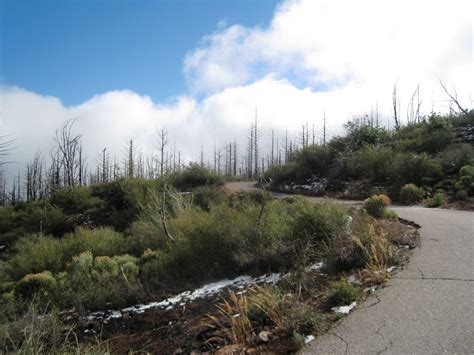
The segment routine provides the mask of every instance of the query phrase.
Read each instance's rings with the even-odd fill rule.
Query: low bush
[[[380,195],[374,195],[364,201],[364,205],[363,206],[367,213],[372,216],[376,218],[379,218],[384,217],[384,213],[386,208],[391,202],[388,196],[382,194]]]
[[[170,177],[171,184],[176,188],[181,191],[189,191],[194,188],[201,186],[210,186],[215,187],[220,186],[224,184],[224,180],[222,176],[215,173],[211,172],[205,168],[200,166],[196,164],[191,164],[189,167],[182,171],[174,174]]]
[[[148,249],[155,250],[164,250],[170,241],[164,232],[162,224],[158,221],[145,218],[140,218],[131,225],[124,238],[124,251],[130,254],[138,257],[142,255],[144,251]]]
[[[301,201],[299,206],[295,205],[295,212],[292,235],[293,239],[302,240],[310,240],[314,242],[320,242],[325,241],[338,235],[344,231],[349,220],[349,216],[347,210],[339,204],[330,203],[316,204]]]
[[[398,214],[394,211],[389,209],[385,209],[383,213],[383,218],[388,219],[396,219],[398,218]]]
[[[351,225],[351,235],[342,235],[329,241],[325,255],[326,254],[328,269],[335,271],[345,271],[358,268],[367,268],[375,270],[385,270],[387,266],[394,262],[394,255],[393,250],[379,222],[366,214],[356,214]]]
[[[210,210],[212,205],[220,204],[225,201],[225,194],[219,190],[215,188],[208,186],[200,186],[192,190],[193,198],[193,203],[197,206],[206,211]]]
[[[348,305],[357,300],[361,293],[361,290],[357,287],[351,284],[345,279],[341,279],[340,281],[332,285],[327,292],[325,299],[326,306],[329,308],[341,306]]]
[[[74,257],[68,268],[66,273],[62,276],[63,292],[64,297],[63,300],[66,306],[73,306],[79,309],[94,309],[102,307],[107,304],[113,307],[123,306],[135,301],[140,287],[138,280],[138,272],[137,259],[127,255],[123,255],[111,257],[105,256],[97,256],[94,258],[90,252],[84,252],[79,255]]]
[[[421,188],[412,183],[410,183],[403,186],[400,191],[400,199],[403,203],[407,204],[411,204],[415,203],[419,201],[424,197],[425,193],[425,191]]]
[[[4,318],[0,324],[0,353],[5,354],[103,354],[107,354],[111,352],[107,342],[102,342],[97,338],[91,342],[83,342],[79,343],[76,335],[74,332],[74,326],[63,322],[60,315],[54,312],[47,312],[47,309],[40,308],[34,304],[30,304],[26,312],[11,321]]]
[[[429,199],[428,203],[428,207],[436,207],[443,206],[446,202],[446,197],[444,193],[442,192],[436,192],[431,199]]]
[[[9,271],[14,279],[18,279],[27,274],[39,273],[46,270],[56,273],[62,271],[66,268],[66,264],[71,261],[73,256],[81,253],[85,251],[89,251],[94,255],[107,255],[111,256],[121,254],[124,247],[124,243],[123,236],[119,233],[105,227],[91,229],[82,227],[61,239],[57,239],[50,236],[32,235],[21,239],[13,246],[14,253],[9,261]]]
[[[321,314],[316,311],[311,305],[305,303],[299,302],[292,306],[287,315],[286,322],[290,328],[300,334],[307,335],[312,334],[322,322],[322,318]]]
[[[21,302],[34,300],[37,304],[45,306],[50,303],[55,304],[58,296],[58,289],[56,280],[49,271],[42,271],[44,272],[33,274],[27,274],[20,280],[17,283],[14,290],[15,299]]]

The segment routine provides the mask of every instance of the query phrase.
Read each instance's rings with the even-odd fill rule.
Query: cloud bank
[[[406,105],[417,85],[421,85],[422,109],[424,113],[448,110],[448,104],[439,84],[439,80],[456,89],[463,104],[472,108],[473,48],[472,20],[473,6],[468,0],[438,1],[396,1],[288,0],[277,6],[271,23],[266,27],[249,28],[239,25],[217,26],[215,32],[204,37],[198,47],[190,51],[184,59],[183,73],[190,90],[172,101],[161,103],[130,91],[112,91],[100,94],[76,106],[64,106],[59,98],[41,95],[21,88],[6,85],[0,88],[2,131],[15,134],[16,140],[12,159],[21,164],[38,149],[47,154],[52,145],[54,133],[66,119],[78,118],[76,131],[82,134],[89,161],[93,163],[99,152],[105,147],[120,159],[124,156],[126,143],[131,137],[145,154],[153,153],[157,128],[166,127],[169,132],[170,144],[175,144],[186,160],[198,160],[201,144],[209,157],[215,146],[236,140],[243,151],[248,127],[256,107],[263,134],[263,147],[267,146],[272,127],[280,134],[287,128],[293,134],[307,121],[321,131],[323,112],[327,115],[329,134],[342,133],[342,124],[354,115],[366,114],[377,106],[385,121],[390,117],[393,85],[397,83],[402,106],[402,116],[406,111]],[[17,170],[20,164],[12,164],[9,170]]]

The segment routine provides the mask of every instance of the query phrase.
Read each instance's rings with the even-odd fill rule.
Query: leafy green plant
[[[58,295],[58,289],[56,280],[49,271],[44,271],[40,273],[26,275],[20,280],[19,280],[15,286],[14,293],[16,299],[20,301],[25,301],[29,302],[32,298],[39,304],[46,305],[49,303],[55,303]]]
[[[408,204],[412,204],[417,202],[421,200],[424,196],[425,195],[425,191],[421,188],[412,183],[410,183],[403,186],[400,191],[400,200],[405,203]]]
[[[388,196],[382,194],[380,195],[374,195],[364,201],[364,205],[363,206],[367,213],[372,216],[376,218],[380,218],[384,216],[384,211],[385,213],[386,208],[391,202]]]
[[[436,192],[433,196],[429,201],[428,206],[431,207],[436,207],[443,206],[446,202],[446,197],[444,193],[442,192]]]
[[[74,257],[67,270],[67,272],[63,277],[63,294],[66,296],[64,300],[65,304],[70,306],[74,306],[80,309],[94,309],[102,307],[106,304],[117,306],[122,306],[136,299],[140,286],[138,282],[138,277],[139,269],[137,265],[137,259],[127,255],[123,255],[111,257],[105,256],[98,256],[94,258],[90,252],[84,252],[79,255]]]
[[[327,292],[325,300],[328,308],[340,306],[348,305],[357,300],[361,293],[361,290],[357,287],[351,284],[345,279],[341,279],[340,281],[332,285]]]
[[[344,230],[349,219],[347,211],[344,207],[338,204],[329,203],[317,204],[303,203],[300,205],[294,205],[295,211],[293,226],[293,238],[296,240],[310,240],[314,242],[319,242],[327,240],[338,235]]]

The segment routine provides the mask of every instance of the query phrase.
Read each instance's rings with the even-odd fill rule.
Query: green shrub
[[[464,189],[460,189],[455,192],[455,198],[460,201],[466,201],[468,198],[468,192]]]
[[[338,282],[332,285],[327,292],[325,300],[328,308],[336,307],[341,306],[348,305],[357,300],[361,293],[359,288],[349,283],[346,279],[343,279]]]
[[[101,225],[110,226],[119,231],[123,231],[135,220],[139,213],[140,209],[140,203],[144,204],[145,197],[140,195],[145,195],[148,190],[148,185],[144,183],[136,187],[142,180],[128,179],[129,180],[121,179],[112,182],[96,184],[91,186],[91,195],[104,201],[104,203],[89,212],[89,216],[92,222],[96,225]]]
[[[465,165],[460,169],[459,174],[461,176],[469,176],[474,178],[474,166],[470,165]]]
[[[39,273],[45,270],[49,270],[54,273],[61,271],[65,265],[66,261],[64,257],[61,241],[49,236],[31,235],[21,239],[14,245],[13,249],[14,253],[8,263],[8,270],[13,279],[20,279],[25,275]]]
[[[369,146],[365,146],[356,152],[354,157],[349,161],[353,166],[353,170],[359,179],[363,178],[367,178],[373,181],[385,182],[389,178],[394,154],[393,150],[389,148]]]
[[[70,215],[81,214],[87,214],[87,212],[95,208],[104,208],[103,204],[103,200],[97,197],[92,197],[90,188],[85,186],[78,186],[69,188],[70,187],[59,188],[51,192],[49,199],[51,205],[61,208],[66,213]]]
[[[181,172],[173,174],[170,178],[171,184],[176,188],[181,191],[188,191],[194,188],[201,186],[220,186],[224,184],[224,179],[219,175],[211,172],[205,168],[200,166],[196,164],[191,164],[190,166]]]
[[[91,309],[102,308],[109,305],[115,307],[125,305],[136,300],[136,296],[139,291],[137,259],[127,255],[123,255],[111,257],[105,256],[97,256],[94,258],[90,252],[84,252],[73,258],[68,268],[63,280],[63,292],[64,296],[63,301],[67,306],[74,306],[80,309]]]
[[[225,194],[219,190],[214,187],[208,186],[200,186],[192,190],[193,198],[193,203],[197,206],[206,211],[210,210],[212,205],[220,204],[220,203],[224,202],[225,198]]]
[[[424,196],[425,195],[425,191],[421,188],[417,187],[414,183],[410,183],[403,186],[400,191],[400,200],[404,203],[408,204],[412,204],[417,202],[421,200]]]
[[[314,242],[319,242],[327,240],[340,234],[345,228],[349,217],[346,209],[341,205],[333,203],[313,204],[308,202],[293,205],[293,207],[295,216],[294,216],[292,236],[294,240],[310,240]]]
[[[385,209],[383,213],[383,218],[388,219],[396,219],[398,218],[398,214],[394,211],[389,209]]]
[[[461,144],[454,144],[450,146],[445,150],[436,155],[436,159],[442,167],[444,174],[448,176],[457,174],[462,167],[466,165],[470,165],[474,164],[474,148],[472,144],[465,143]]]
[[[474,166],[470,165],[466,165],[461,168],[459,172],[459,177],[460,175],[459,181],[455,186],[459,193],[455,194],[459,199],[464,200],[469,196],[474,194]],[[464,189],[465,193],[459,191]]]
[[[441,165],[436,160],[431,158],[425,153],[420,154],[406,153],[399,153],[394,156],[393,164],[390,175],[390,183],[395,187],[401,186],[405,184],[411,183],[419,185],[427,185],[431,186],[443,178],[443,174]]]
[[[429,203],[429,207],[438,207],[444,205],[446,202],[446,197],[444,193],[442,192],[438,192],[434,194]]]
[[[91,228],[83,227],[75,229],[75,232],[70,234],[65,237],[63,242],[65,258],[69,260],[75,255],[77,255],[85,251],[90,251],[94,256],[98,256],[102,255],[111,256],[122,254],[124,250],[124,238],[122,234],[113,230],[108,227]]]
[[[148,219],[139,219],[132,224],[124,239],[124,251],[135,256],[141,256],[145,249],[158,250],[164,249],[170,241],[166,236],[164,232],[163,227],[159,222]]]
[[[124,240],[121,234],[106,227],[91,229],[80,227],[73,233],[66,235],[63,239],[58,239],[48,236],[41,236],[33,235],[20,239],[14,246],[14,253],[9,262],[9,269],[10,273],[14,279],[18,279],[27,274],[37,273],[46,270],[56,273],[64,270],[67,263],[71,261],[72,257],[86,251],[90,251],[94,255],[107,255],[111,256],[121,254],[124,247]]]
[[[300,334],[307,335],[312,334],[321,323],[322,319],[321,315],[315,310],[313,306],[305,303],[297,303],[291,307],[291,308],[288,312],[287,322],[291,328],[295,331]]]
[[[364,201],[364,208],[368,214],[376,218],[379,218],[384,217],[384,213],[386,208],[391,202],[388,196],[382,194],[380,195],[374,195]]]
[[[27,301],[34,299],[39,304],[46,305],[49,303],[55,303],[58,293],[56,280],[49,271],[42,271],[44,272],[33,274],[27,274],[20,280],[17,283],[14,290],[15,298],[21,301]]]

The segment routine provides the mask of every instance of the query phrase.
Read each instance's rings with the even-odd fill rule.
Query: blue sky
[[[5,84],[18,86],[41,94],[59,97],[65,105],[78,104],[97,94],[112,90],[128,89],[140,94],[149,95],[152,99],[162,101],[187,91],[183,71],[183,61],[186,53],[198,45],[204,36],[217,30],[220,21],[230,24],[235,23],[250,27],[267,25],[277,4],[277,0],[146,0],[142,1],[126,0],[0,0],[2,42],[1,55],[2,64],[1,73]]]

